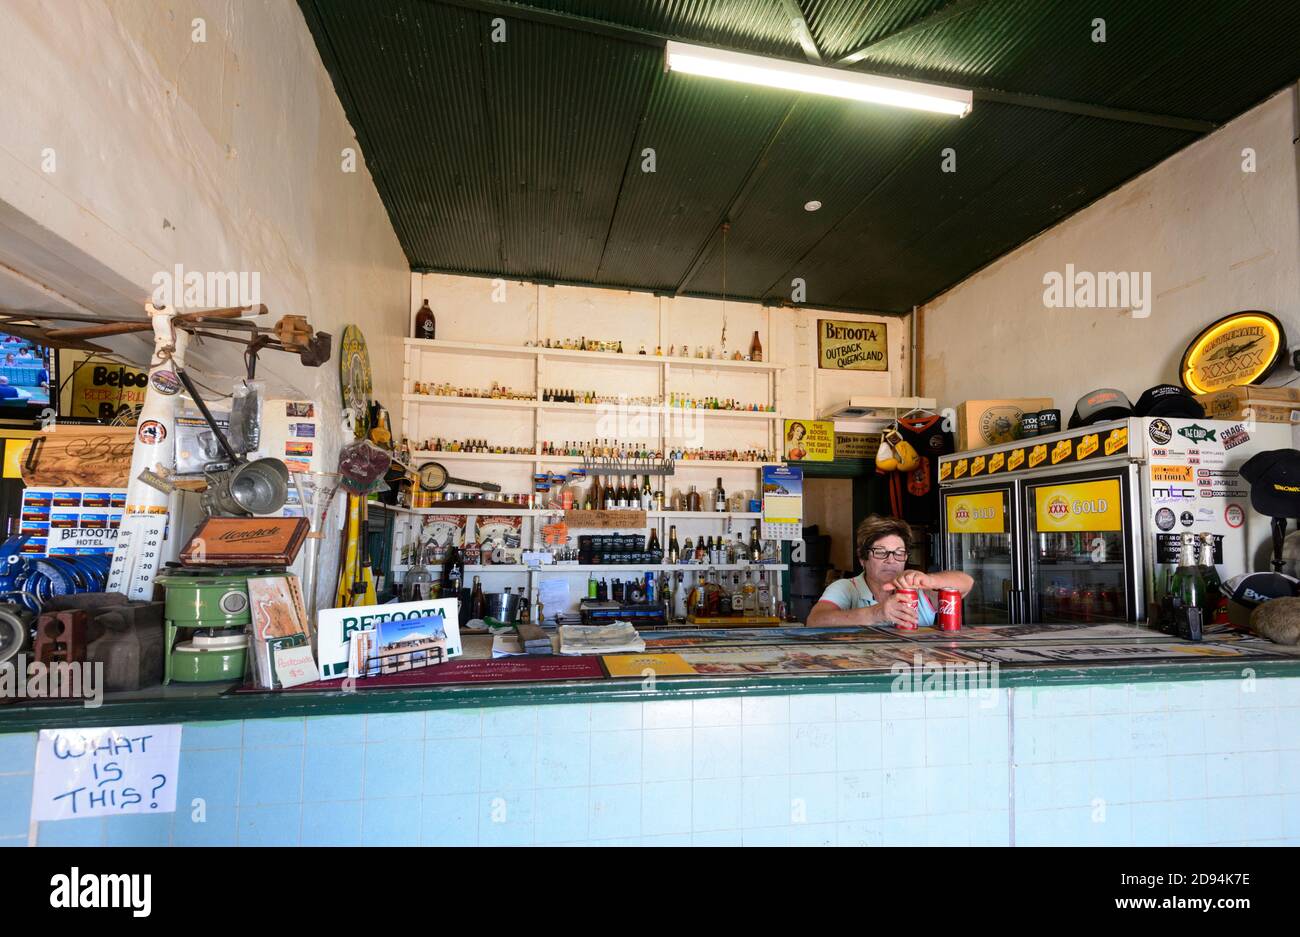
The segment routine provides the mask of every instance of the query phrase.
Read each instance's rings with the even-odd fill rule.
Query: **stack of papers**
[[[598,626],[563,625],[558,629],[560,640],[560,655],[598,655],[629,652],[644,652],[645,642],[629,622],[617,621],[611,624]]]

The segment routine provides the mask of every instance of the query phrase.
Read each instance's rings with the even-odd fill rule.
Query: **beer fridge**
[[[1181,532],[1212,533],[1219,572],[1224,580],[1243,571],[1267,568],[1270,522],[1250,509],[1249,487],[1239,476],[1240,465],[1258,451],[1291,446],[1289,425],[1155,417],[1125,419],[940,457],[942,568],[966,571],[976,582],[965,603],[964,619],[971,624],[1145,621],[1160,584],[1176,560]]]

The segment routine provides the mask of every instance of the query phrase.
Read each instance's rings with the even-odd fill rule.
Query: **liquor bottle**
[[[441,575],[440,598],[459,599],[464,573],[464,563],[462,555],[457,547],[453,544],[448,546]]]
[[[667,553],[667,564],[674,565],[679,562],[680,554],[680,550],[677,538],[675,525],[671,525],[670,528]]]
[[[762,558],[762,551],[758,535],[759,530],[758,525],[752,525],[751,530],[749,548],[749,558],[751,562],[756,563],[761,562]]]
[[[654,494],[650,484],[650,476],[647,474],[643,476],[643,485],[641,491],[641,508],[647,511],[652,510]]]
[[[695,550],[691,538],[687,537],[684,542],[680,553],[681,557],[685,562],[690,563],[695,562]]]
[[[687,511],[698,512],[702,510],[702,500],[696,485],[691,485],[687,497]]]
[[[746,570],[744,584],[742,588],[743,598],[743,612],[746,617],[755,617],[758,613],[758,591],[752,579],[751,572]]]
[[[727,510],[726,495],[722,483],[721,477],[717,477],[717,484],[714,499],[714,512],[725,513]]]
[[[1204,610],[1204,619],[1206,623],[1217,625],[1228,625],[1228,598],[1223,591],[1221,578],[1218,573],[1214,560],[1214,535],[1208,532],[1200,533],[1200,549],[1199,570],[1206,587]]]
[[[536,622],[539,626],[544,624],[544,604],[541,599],[540,588],[535,591],[535,596],[533,606],[536,611]]]
[[[433,340],[436,336],[436,324],[434,315],[426,298],[415,318],[414,337]]]
[[[763,353],[758,331],[754,330],[752,337],[749,352],[750,360],[756,362],[761,362],[763,359]]]
[[[606,580],[603,576],[597,585],[597,601],[609,601],[609,588]]]
[[[520,597],[518,619],[520,623],[527,624],[531,622],[531,610],[527,587],[521,585],[520,590]]]
[[[617,495],[616,490],[612,483],[608,483],[603,489],[603,509],[607,511],[614,510],[617,506]]]
[[[652,526],[647,545],[647,552],[652,553],[661,552],[660,542],[658,537],[657,528]]]
[[[485,600],[479,576],[474,576],[470,599],[470,619],[482,619],[485,613]]]
[[[776,612],[773,594],[771,590],[767,573],[760,573],[760,581],[758,587],[758,613],[765,617],[774,617]]]
[[[732,583],[733,587],[730,599],[732,613],[737,616],[744,615],[744,595],[741,584],[739,572],[733,574],[733,578]]]

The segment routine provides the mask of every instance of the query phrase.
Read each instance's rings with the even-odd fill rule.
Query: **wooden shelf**
[[[428,339],[407,338],[403,340],[407,346],[426,351],[454,354],[485,355],[585,360],[595,363],[610,363],[635,366],[671,365],[699,369],[731,369],[761,372],[776,372],[784,370],[785,366],[772,363],[713,359],[704,359],[679,356],[674,357],[610,352],[593,352],[574,350]]]
[[[369,502],[371,507],[398,513],[417,515],[444,514],[483,515],[556,516],[565,514],[564,509],[536,508],[501,508],[459,507],[456,502],[448,502],[442,506],[423,508],[410,508],[384,504],[380,502]],[[659,511],[651,510],[646,512],[648,518],[715,520],[732,519],[754,520],[762,518],[759,512],[721,512]]]
[[[407,393],[402,395],[401,400],[424,405],[475,407],[522,410],[536,410],[552,412],[582,412],[605,413],[616,407],[639,407],[654,411],[660,418],[670,418],[677,414],[690,414],[708,418],[751,419],[774,421],[781,418],[780,414],[770,411],[759,411],[678,407],[666,406],[662,403],[645,404],[609,402],[593,404],[498,398],[477,398]]]
[[[412,464],[418,468],[417,460],[465,460],[470,461],[539,463],[581,466],[584,458],[577,456],[543,456],[528,454],[503,454],[435,451],[413,451],[411,454]],[[758,461],[736,461],[689,459],[675,461],[676,468],[733,469],[756,469],[768,465],[784,465],[783,459],[766,462]]]

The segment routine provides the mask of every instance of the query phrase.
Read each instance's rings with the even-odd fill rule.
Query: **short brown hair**
[[[910,526],[901,519],[879,515],[870,515],[859,524],[855,537],[857,557],[864,561],[868,550],[878,541],[884,537],[894,535],[901,538],[909,555],[914,545]]]

